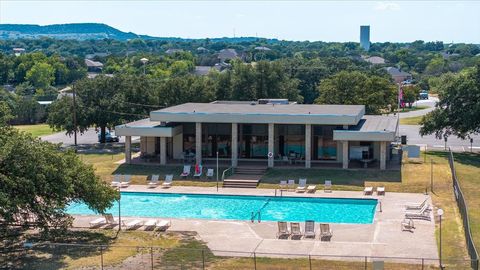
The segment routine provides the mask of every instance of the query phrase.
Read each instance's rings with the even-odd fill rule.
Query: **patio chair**
[[[106,224],[106,220],[105,217],[100,217],[102,218],[98,218],[93,220],[89,222],[89,226],[90,228],[94,228],[102,226]]]
[[[299,184],[295,191],[295,192],[299,193],[297,192],[305,192],[306,190],[306,185],[307,179],[303,178],[299,179]]]
[[[300,224],[297,222],[292,222],[290,223],[291,239],[292,239],[296,238],[301,239],[303,235],[301,229]]]
[[[289,179],[287,183],[287,186],[288,190],[293,190],[295,186],[295,180]]]
[[[128,187],[130,185],[131,175],[124,175],[124,181],[121,182],[120,187],[123,188]]]
[[[290,162],[289,158],[287,157],[289,156],[284,156],[283,155],[282,160],[284,164],[289,164]]]
[[[169,174],[165,176],[165,179],[163,183],[162,182],[162,187],[166,188],[171,187],[171,186],[173,182],[173,174]]]
[[[140,227],[143,226],[144,222],[143,221],[139,219],[134,219],[136,220],[126,221],[122,221],[122,225],[124,226],[125,230],[132,230]]]
[[[279,185],[279,189],[282,190],[286,190],[287,188],[287,181],[285,180],[281,180]]]
[[[426,204],[419,210],[407,210],[405,213],[405,218],[410,219],[422,219],[430,221],[431,219],[429,208],[429,206],[430,205]]]
[[[148,183],[148,187],[150,188],[154,188],[158,186],[159,182],[159,175],[152,175],[151,178],[150,182]]]
[[[416,210],[421,209],[426,203],[427,205],[428,199],[427,197],[422,203],[407,203],[405,206],[407,210]]]
[[[372,195],[373,193],[373,187],[365,187],[363,193],[365,195]]]
[[[167,230],[171,225],[171,221],[169,220],[161,220],[159,221],[158,221],[156,225],[156,229],[163,231]]]
[[[144,224],[144,230],[148,231],[153,230],[154,230],[157,224],[157,220],[155,219],[151,219],[147,220]]]
[[[307,192],[310,193],[315,193],[316,191],[316,185],[309,185],[307,188]]]
[[[214,169],[209,169],[211,168],[207,169],[207,173],[206,175],[208,179],[212,179],[214,175]]]
[[[332,192],[332,181],[330,180],[325,180],[324,191],[325,192]]]
[[[110,213],[106,213],[108,214],[104,214],[104,216],[106,223],[108,227],[116,227],[114,226],[119,225],[119,223],[117,219],[113,217],[114,216]]]
[[[290,231],[288,230],[288,226],[287,222],[279,221],[277,222],[278,230],[276,236],[278,239],[283,238],[281,237],[288,238],[290,235]]]
[[[379,187],[376,188],[377,196],[384,195],[385,195],[385,187],[383,186]]]
[[[311,220],[306,220],[305,222],[304,237],[307,238],[312,237],[310,238],[315,238],[316,235],[315,230],[315,221]]]
[[[203,172],[203,167],[202,165],[199,165],[195,166],[194,178],[200,178],[202,176]]]
[[[121,183],[121,181],[122,175],[118,174],[115,174],[111,183],[111,186],[114,187],[120,187]]]
[[[179,175],[183,178],[185,178],[190,175],[191,166],[189,165],[184,165],[183,170],[183,172]]]
[[[329,224],[320,224],[320,240],[322,240],[328,238],[328,240],[333,236],[333,232]]]
[[[413,232],[413,228],[414,230],[415,228],[414,224],[413,219],[404,219],[401,223],[401,227],[402,231],[408,231]]]

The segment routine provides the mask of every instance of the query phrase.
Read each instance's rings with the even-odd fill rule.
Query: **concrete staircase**
[[[234,174],[226,178],[223,182],[223,187],[228,188],[256,188],[262,177],[266,172],[266,168],[262,167],[237,167]]]

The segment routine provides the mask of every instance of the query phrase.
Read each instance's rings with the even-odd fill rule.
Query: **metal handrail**
[[[230,170],[231,170],[231,174],[230,175],[234,174],[234,167],[230,167],[226,169],[225,169],[222,174],[221,181],[222,179],[222,183],[225,179],[226,173],[227,172]]]

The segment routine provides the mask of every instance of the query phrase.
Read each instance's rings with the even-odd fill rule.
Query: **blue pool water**
[[[146,193],[127,192],[121,192],[121,216],[161,217],[168,218],[187,218],[221,220],[250,220],[252,212],[260,211],[262,221],[298,221],[313,220],[317,222],[334,223],[346,223],[367,224],[373,222],[377,201],[376,199],[356,199],[322,198],[280,197],[256,196],[205,195],[195,194]],[[67,213],[84,215],[96,214],[84,204],[74,203],[67,208]],[[118,214],[118,201],[107,212]]]

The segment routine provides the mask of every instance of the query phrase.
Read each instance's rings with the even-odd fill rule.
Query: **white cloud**
[[[381,1],[383,2],[377,2],[374,7],[374,10],[381,11],[393,11],[400,10],[400,4],[393,2]]]

